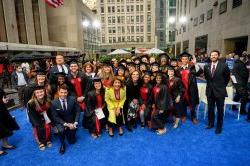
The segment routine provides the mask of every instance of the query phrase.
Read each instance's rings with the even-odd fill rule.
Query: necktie
[[[215,69],[215,65],[213,65],[212,70],[212,78],[214,75]]]
[[[64,65],[61,65],[62,71],[62,72],[66,74],[64,69],[63,66]]]
[[[63,106],[63,110],[66,111],[66,107],[65,100],[62,100]]]

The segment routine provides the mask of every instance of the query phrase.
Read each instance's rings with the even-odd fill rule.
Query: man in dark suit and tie
[[[64,73],[67,75],[69,74],[69,67],[68,65],[64,63],[64,56],[61,54],[57,54],[56,57],[56,65],[51,68],[49,72],[49,79],[50,83],[56,80],[54,80],[55,78],[55,73],[63,72]]]
[[[59,98],[54,100],[53,101],[51,105],[51,114],[53,122],[57,128],[58,130],[61,143],[61,146],[59,152],[64,155],[65,149],[65,137],[66,135],[69,144],[74,144],[76,141],[76,131],[80,115],[80,108],[78,102],[76,101],[74,97],[68,96],[68,90],[66,85],[62,85],[59,89],[58,94],[59,94]]]
[[[225,97],[227,97],[227,94],[226,87],[230,79],[230,71],[228,67],[225,63],[219,61],[220,52],[216,50],[213,50],[210,55],[211,63],[208,64],[204,66],[204,75],[207,82],[206,93],[208,104],[208,124],[206,128],[206,129],[210,129],[214,127],[215,115],[215,103],[217,107],[217,126],[215,132],[216,134],[220,134],[222,131],[224,112],[224,105]]]

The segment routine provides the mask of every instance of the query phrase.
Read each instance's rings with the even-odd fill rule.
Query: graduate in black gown
[[[152,113],[151,118],[152,128],[155,129],[158,135],[161,135],[166,133],[166,129],[165,124],[166,115],[167,111],[172,104],[171,96],[170,95],[167,88],[166,84],[162,83],[164,82],[163,78],[164,80],[163,74],[160,72],[158,72],[156,76],[156,84],[153,88],[152,92],[153,94],[153,98]]]
[[[140,79],[140,75],[138,70],[131,72],[131,76],[128,82],[127,81],[126,97],[126,101],[124,110],[124,114],[126,118],[126,126],[129,131],[132,131],[132,127],[136,128],[137,116],[139,110],[139,106],[140,88],[142,83]]]
[[[98,77],[94,77],[93,79],[92,77],[93,84],[93,88],[88,93],[86,99],[87,104],[87,108],[84,114],[84,119],[87,127],[90,133],[93,138],[96,138],[101,136],[101,131],[103,127],[105,127],[106,122],[106,118],[108,117],[107,113],[106,106],[104,98],[104,93],[105,93],[101,80],[102,79]],[[104,117],[102,116],[103,114],[104,116]]]
[[[46,75],[46,73],[42,70],[37,70],[36,73],[37,73],[35,78],[35,82],[30,84],[26,87],[25,86],[24,97],[24,103],[28,103],[28,102],[31,98],[33,94],[33,93],[37,86],[44,86],[45,90],[46,88],[46,93],[47,97],[51,98],[50,97],[50,89],[51,89],[49,84],[47,84]]]
[[[15,120],[10,114],[7,109],[5,105],[8,101],[8,99],[6,96],[5,92],[0,87],[0,138],[2,141],[2,150],[11,150],[17,148],[14,146],[9,144],[7,138],[12,135],[14,130],[19,130],[19,127]],[[0,157],[1,155],[5,155],[8,153],[0,150]]]
[[[169,67],[168,70],[168,78],[169,76],[167,83],[168,89],[171,96],[172,102],[173,100],[173,105],[170,109],[175,117],[174,128],[177,128],[179,124],[180,119],[183,113],[183,100],[185,91],[184,86],[180,78],[176,77],[175,75],[175,71],[173,67]]]
[[[36,86],[35,90],[34,90],[32,98],[30,100],[27,105],[27,108],[29,119],[32,125],[35,138],[40,150],[45,150],[45,146],[51,147],[52,146],[51,139],[51,119],[49,116],[49,110],[51,103],[49,99],[47,98],[44,86]]]
[[[141,87],[140,88],[139,104],[140,106],[139,111],[141,126],[143,129],[145,126],[146,123],[151,129],[151,122],[150,124],[151,119],[152,97],[152,89],[153,87],[150,82],[151,80],[151,75],[152,75],[151,71],[146,71],[144,74],[143,78],[142,76],[143,82],[143,83]]]

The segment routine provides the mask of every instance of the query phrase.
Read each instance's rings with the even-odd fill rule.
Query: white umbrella
[[[165,52],[157,48],[153,48],[151,49],[150,49],[144,52],[144,54],[149,54],[147,55],[154,54],[160,54],[165,53]]]
[[[121,49],[118,49],[114,50],[114,51],[109,53],[108,55],[119,55],[126,54],[130,54],[130,52],[125,51]]]
[[[137,49],[135,49],[135,54],[141,54],[142,52]]]

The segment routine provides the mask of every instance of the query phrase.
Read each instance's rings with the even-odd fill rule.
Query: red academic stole
[[[190,99],[188,92],[188,88],[189,80],[188,81],[190,72],[189,70],[181,70],[180,74],[181,72],[182,82],[183,82],[185,91],[184,96],[187,100],[189,103]]]
[[[103,104],[102,98],[101,94],[97,94],[99,95],[96,95],[96,103],[97,101],[96,106],[98,108],[102,108]],[[95,120],[96,130],[96,134],[99,135],[101,131],[101,125],[99,119],[98,120],[97,116],[95,116]]]
[[[82,97],[83,95],[81,84],[82,81],[80,77],[76,77],[78,78],[73,78],[71,81],[71,83],[74,87],[77,97]],[[80,102],[82,103],[79,103],[81,109],[84,111],[86,110],[86,106],[84,102]]]
[[[147,103],[148,97],[148,90],[147,86],[144,86],[140,88],[140,95],[142,99],[146,106]],[[142,110],[141,106],[139,109],[139,113],[140,112],[145,110]]]

